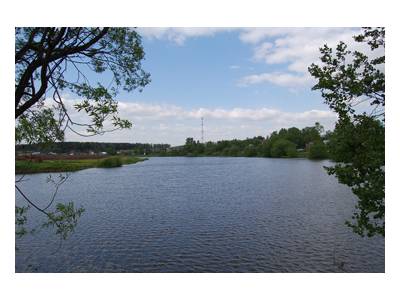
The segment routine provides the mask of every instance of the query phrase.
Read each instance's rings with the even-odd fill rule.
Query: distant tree
[[[261,145],[259,149],[259,153],[261,157],[270,157],[271,155],[271,146],[272,146],[271,144],[267,139],[266,142]]]
[[[271,150],[271,156],[274,157],[295,157],[297,156],[296,149],[296,145],[293,143],[287,140],[283,139],[279,139],[273,143]]]
[[[295,127],[292,127],[287,130],[286,138],[290,141],[295,144],[297,148],[304,148],[304,138],[302,134],[301,130]]]
[[[117,153],[117,152],[115,148],[116,147],[108,146],[107,147],[105,152],[110,155],[116,155]]]
[[[324,142],[320,141],[316,141],[310,146],[309,153],[309,158],[312,159],[324,159],[328,158],[328,155],[327,148]]]
[[[186,137],[186,143],[185,141],[184,149],[187,154],[193,154],[193,151],[194,153],[196,147],[196,143],[194,139],[192,137],[188,137],[187,139]]]
[[[316,122],[314,128],[315,126],[316,131],[318,132],[320,136],[324,133],[324,127],[318,122]]]
[[[242,140],[225,140],[214,142],[208,142],[203,144],[190,137],[186,139],[185,145],[181,148],[170,151],[168,155],[185,155],[196,156],[200,155],[213,156],[224,156],[269,157],[273,156],[278,157],[298,157],[297,149],[305,148],[305,141],[310,145],[315,142],[322,142],[326,137],[320,135],[324,132],[322,124],[318,123],[311,127],[306,127],[301,130],[295,127],[288,128],[283,128],[278,131],[273,131],[270,135],[265,137],[259,136]],[[273,147],[277,141],[280,141],[275,148],[272,152]],[[287,148],[282,147],[282,140],[285,140],[284,144]]]
[[[240,151],[240,150],[239,146],[235,145],[231,145],[233,146],[229,147],[228,154],[230,156],[238,156]]]
[[[287,139],[287,135],[288,131],[286,128],[283,128],[279,130],[278,134],[280,138]]]
[[[245,147],[244,152],[244,156],[249,157],[253,157],[257,155],[257,150],[256,146],[252,144],[249,144]]]
[[[213,155],[215,152],[215,143],[214,143],[210,141],[205,144],[204,154],[207,155]]]
[[[356,41],[364,44],[370,48],[370,53],[363,53],[359,51],[349,51],[344,41],[338,44],[335,52],[325,44],[321,49],[321,64],[312,64],[309,68],[311,75],[317,79],[317,83],[312,90],[320,90],[325,101],[333,111],[337,113],[339,118],[336,124],[334,133],[329,137],[329,150],[337,164],[332,167],[326,168],[329,174],[335,175],[340,182],[350,186],[353,192],[358,197],[358,201],[352,222],[346,222],[358,234],[372,236],[376,234],[385,235],[385,161],[384,130],[385,114],[384,110],[385,102],[385,76],[384,72],[385,58],[384,52],[385,44],[385,28],[374,28],[366,27],[360,35],[353,37]],[[357,108],[360,103],[369,104],[369,109]]]
[[[305,145],[311,142],[315,142],[316,141],[321,140],[320,130],[321,130],[319,123],[316,123],[315,126],[310,127],[306,127],[302,129],[302,132],[303,138]]]
[[[120,88],[129,91],[142,88],[150,82],[149,74],[142,70],[141,61],[145,58],[140,36],[131,28],[34,27],[15,28],[15,114],[16,126],[15,131],[16,143],[51,143],[64,140],[64,131],[68,129],[82,136],[90,136],[118,129],[130,128],[133,123],[118,116],[118,102],[114,99]],[[45,215],[48,220],[46,224],[57,228],[57,233],[64,238],[73,230],[77,219],[83,210],[74,208],[73,203],[56,205],[55,211],[49,211],[55,196],[45,208],[38,207],[18,185],[21,178],[16,181],[16,189],[28,203],[27,207],[16,207],[17,233],[26,231],[23,220],[28,207],[34,207]],[[103,85],[101,83],[93,84],[88,79],[88,73],[107,74],[110,81]],[[66,104],[61,94],[66,91],[77,96],[80,100],[71,107]],[[89,122],[81,124],[72,118],[72,111],[85,113]],[[56,189],[66,180],[62,176],[55,184]],[[106,121],[111,124],[113,128],[105,128]]]
[[[286,155],[291,158],[293,158],[297,157],[297,153],[295,144],[290,142],[291,143],[286,149]]]

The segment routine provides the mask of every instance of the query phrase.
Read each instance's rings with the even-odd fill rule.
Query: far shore
[[[78,159],[49,159],[37,160],[39,159],[31,160],[15,160],[15,174],[49,173],[52,172],[72,172],[90,168],[106,168],[119,167],[123,165],[132,164],[147,160],[147,158],[129,156],[119,155],[114,156]]]

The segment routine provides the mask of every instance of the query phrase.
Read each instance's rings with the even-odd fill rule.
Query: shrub
[[[328,156],[327,149],[326,145],[322,142],[320,141],[318,141],[310,145],[309,154],[309,158],[312,159],[326,159]]]
[[[297,157],[296,145],[293,143],[285,139],[279,139],[274,142],[271,149],[271,156],[274,157]]]
[[[121,167],[122,165],[122,160],[118,157],[109,157],[104,159],[99,162],[98,167],[103,168]]]

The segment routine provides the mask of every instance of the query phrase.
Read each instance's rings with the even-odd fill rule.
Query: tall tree
[[[325,44],[320,50],[322,55],[320,65],[312,64],[309,68],[310,74],[317,79],[317,83],[312,90],[320,90],[325,101],[334,112],[338,113],[338,120],[329,142],[329,152],[337,163],[332,167],[326,168],[329,174],[335,175],[340,182],[349,186],[358,198],[358,202],[352,220],[346,223],[358,234],[372,236],[376,234],[385,235],[385,177],[384,132],[385,114],[384,110],[385,102],[385,75],[384,71],[385,59],[384,51],[385,45],[385,28],[374,28],[366,27],[360,35],[353,37],[356,41],[366,46],[370,51],[363,53],[359,51],[350,51],[345,43],[341,42],[336,46],[336,52]],[[360,104],[364,104],[364,108],[360,108]]]
[[[131,28],[73,28],[59,27],[31,28],[15,28],[15,95],[16,143],[50,143],[64,140],[64,132],[68,129],[82,136],[90,136],[118,129],[130,128],[133,123],[118,116],[118,102],[114,99],[120,89],[127,91],[140,90],[150,82],[150,75],[143,70],[141,64],[144,54],[140,36]],[[16,207],[17,234],[23,235],[27,231],[24,227],[27,207],[34,207],[47,216],[46,226],[55,226],[59,234],[64,238],[73,230],[78,216],[84,211],[80,208],[75,210],[73,203],[56,205],[55,211],[49,211],[54,200],[54,196],[46,207],[40,207],[22,191],[18,183],[21,178],[16,181],[16,189],[29,204],[25,207]],[[70,107],[61,96],[64,91],[77,95],[80,100]],[[79,123],[71,117],[71,110],[86,114],[89,121],[85,123]],[[101,75],[102,83],[93,84],[88,77],[89,73]],[[56,188],[66,180],[62,175],[58,181],[54,181]]]

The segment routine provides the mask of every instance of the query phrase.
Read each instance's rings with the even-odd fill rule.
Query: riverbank
[[[296,156],[290,156],[292,157],[286,156],[274,157],[270,156],[250,155],[227,155],[215,153],[209,154],[187,153],[189,154],[181,153],[170,153],[166,152],[158,153],[153,153],[146,156],[151,157],[227,157],[248,158],[299,158],[311,159],[309,156],[309,152],[301,151],[303,152],[297,152]],[[321,159],[328,159],[328,157],[324,158]]]
[[[137,163],[148,159],[146,158],[127,156],[112,156],[104,158],[78,159],[68,160],[59,159],[36,161],[22,160],[16,160],[15,165],[15,173],[18,174],[44,173],[51,172],[72,172],[90,168],[103,168],[118,167],[124,165]]]

